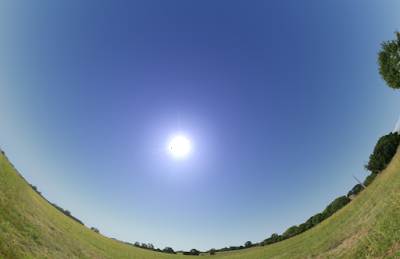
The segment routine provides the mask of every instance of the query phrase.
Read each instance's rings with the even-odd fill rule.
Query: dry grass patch
[[[364,236],[368,234],[369,231],[366,229],[362,229],[362,230],[353,234],[349,237],[341,242],[342,243],[338,246],[338,250],[348,249],[350,247],[354,246],[356,242],[363,238]]]

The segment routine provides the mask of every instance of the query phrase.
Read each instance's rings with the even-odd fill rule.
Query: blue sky
[[[395,38],[393,32],[400,28],[399,3],[395,1],[281,1],[274,3],[263,1],[33,1],[1,1],[0,9],[0,146],[22,175],[40,190],[47,199],[70,211],[88,227],[97,227],[103,235],[129,242],[151,243],[162,249],[168,245],[176,250],[207,249],[243,245],[246,241],[259,242],[275,233],[281,234],[289,227],[300,224],[321,211],[336,198],[346,194],[357,183],[352,175],[363,181],[368,174],[363,168],[378,139],[393,130],[400,114],[399,92],[388,88],[378,74],[377,55],[381,42]],[[169,140],[180,133],[188,138],[192,149],[190,155],[183,159],[173,158],[168,147]]]

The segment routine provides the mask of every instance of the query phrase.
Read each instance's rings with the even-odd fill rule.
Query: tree
[[[140,247],[140,243],[139,242],[135,242],[134,245],[136,247]]]
[[[142,243],[140,247],[141,248],[147,249],[148,247],[146,243]]]
[[[210,255],[215,255],[215,251],[216,251],[214,248],[209,251],[210,253]]]
[[[149,249],[154,250],[154,245],[150,243],[147,245],[148,250]]]
[[[305,231],[306,229],[307,231],[306,224],[307,223],[302,223],[304,224],[300,224],[296,229],[294,233],[296,235],[301,233]]]
[[[374,181],[378,174],[376,171],[376,173],[374,172],[372,173],[368,176],[364,182],[364,185],[367,187]]]
[[[190,255],[198,255],[201,253],[197,250],[195,249],[191,249],[193,250],[190,250]]]
[[[365,169],[370,171],[376,173],[383,170],[388,165],[395,154],[400,143],[400,136],[397,132],[393,133],[392,132],[387,135],[381,137],[378,141],[375,147],[373,152],[370,156],[369,162],[364,166]]]
[[[355,195],[362,191],[365,188],[360,184],[358,184],[354,186],[352,190],[351,189],[347,195],[348,198],[352,195],[354,194]]]
[[[343,207],[350,202],[350,199],[348,197],[344,196],[343,196],[341,197],[340,197],[336,199],[335,200],[332,204],[332,209],[331,207],[332,213],[332,214],[334,213]]]
[[[99,230],[97,228],[93,227],[91,227],[91,230],[97,233],[99,233]]]
[[[297,228],[297,226],[293,226],[291,227],[285,231],[282,235],[283,236],[290,236],[294,234],[294,233]]]
[[[400,58],[400,34],[396,29],[395,34],[397,39],[390,42],[389,41],[381,43],[382,50],[378,52],[378,59],[379,73],[388,86],[393,89],[400,89],[400,64],[399,66]]]
[[[324,220],[323,213],[316,213],[318,214],[314,215],[313,220],[313,224],[314,226],[318,224]]]
[[[252,247],[252,242],[251,241],[247,241],[245,244],[245,248],[249,248]]]
[[[170,253],[175,253],[174,250],[170,247],[165,247],[163,250],[163,252]]]
[[[311,217],[307,220],[305,224],[306,224],[306,229],[309,229],[313,227],[314,226],[313,221],[313,216]]]

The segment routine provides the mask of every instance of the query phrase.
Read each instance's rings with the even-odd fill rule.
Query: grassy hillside
[[[230,252],[218,253],[211,257],[220,258],[391,258],[400,258],[400,152],[398,152],[386,170],[365,190],[356,197],[352,202],[318,225],[299,235],[272,245]],[[94,232],[63,214],[38,195],[18,174],[3,155],[0,155],[0,258],[174,258],[187,256],[161,253],[141,249],[118,242]],[[342,242],[335,249],[329,249],[338,242]]]
[[[176,258],[177,255],[154,252],[138,248],[115,241],[109,238],[96,233],[63,214],[55,208],[34,191],[19,175],[4,156],[0,154],[0,258],[47,258],[51,259],[56,258]]]

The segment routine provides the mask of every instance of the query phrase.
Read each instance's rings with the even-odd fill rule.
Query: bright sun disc
[[[171,149],[172,153],[176,156],[181,156],[186,155],[189,151],[190,148],[188,140],[181,136],[178,136],[174,138],[171,143]]]

